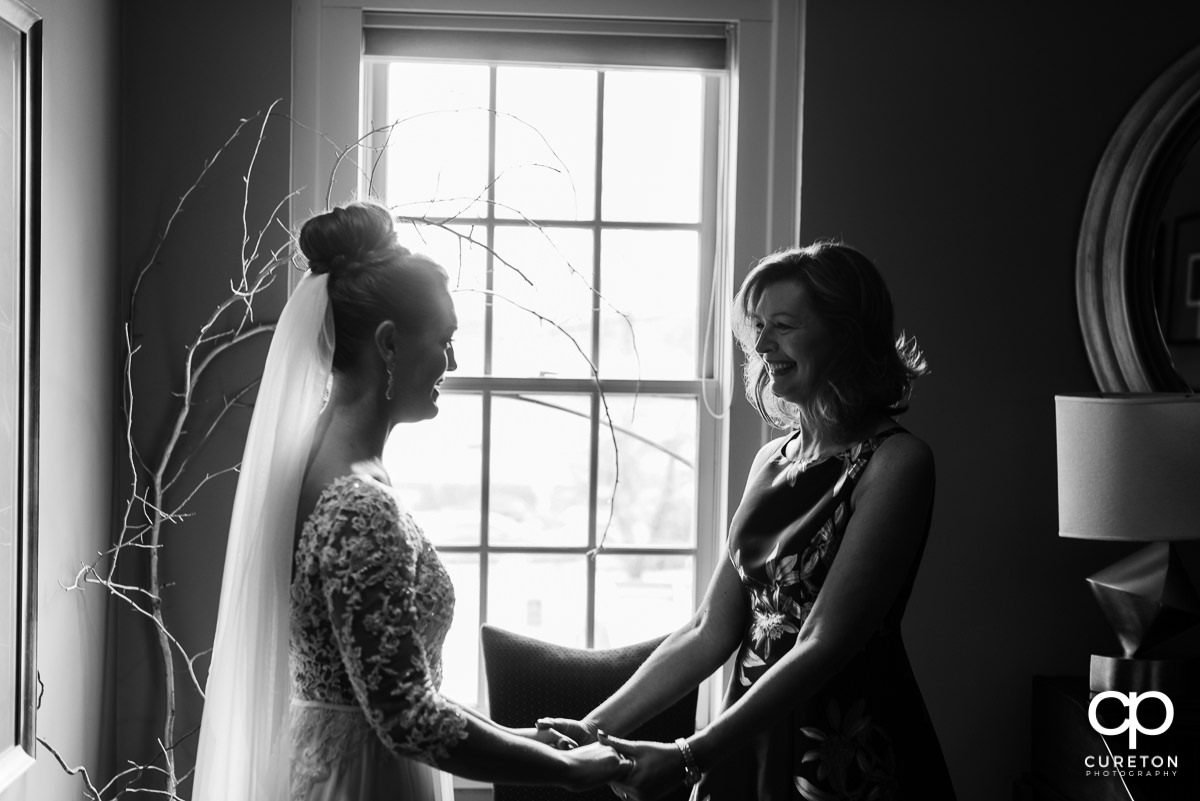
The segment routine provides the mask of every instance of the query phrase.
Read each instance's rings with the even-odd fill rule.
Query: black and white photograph
[[[0,801],[1179,801],[1200,795],[1200,5],[1193,0],[1020,3],[844,0],[0,0]]]

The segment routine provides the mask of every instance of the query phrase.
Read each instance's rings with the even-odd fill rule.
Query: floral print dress
[[[783,801],[894,801],[907,798],[934,801],[954,798],[945,762],[900,637],[900,623],[920,558],[910,568],[905,587],[871,640],[838,674],[784,719],[761,731],[742,747],[715,764],[696,787],[693,798],[702,801]],[[805,470],[784,455],[790,437],[752,479],[731,524],[728,549],[752,610],[724,705],[727,709],[792,648],[835,559],[852,512],[850,501],[854,487],[874,452],[889,437],[903,429],[896,426]]]
[[[441,647],[453,618],[454,594],[450,579],[431,544],[407,512],[401,509],[390,487],[360,475],[338,478],[325,489],[303,527],[296,549],[291,593],[290,669],[292,679],[290,797],[293,801],[435,801],[445,795],[447,776],[431,767],[467,734],[464,713],[438,693],[442,676]]]

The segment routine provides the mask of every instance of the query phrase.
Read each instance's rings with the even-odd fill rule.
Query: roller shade
[[[525,17],[433,15],[371,12],[364,14],[364,55],[369,58],[401,59],[513,64],[556,64],[591,67],[693,69],[703,71],[723,71],[728,66],[728,27],[723,23],[677,23]]]

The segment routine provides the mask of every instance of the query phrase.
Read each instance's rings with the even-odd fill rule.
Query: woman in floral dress
[[[626,774],[632,764],[606,745],[554,749],[564,739],[550,731],[506,729],[441,695],[442,645],[453,616],[454,590],[437,553],[395,495],[380,457],[393,426],[435,417],[441,379],[456,367],[452,339],[457,323],[444,269],[398,245],[389,211],[371,203],[355,203],[312,218],[301,228],[300,245],[310,267],[288,300],[272,340],[249,431],[231,522],[219,614],[199,744],[193,801],[432,801],[449,797],[447,773],[488,781],[557,785],[577,790],[603,785]]]
[[[719,563],[702,604],[693,619],[669,637],[624,687],[580,721],[548,718],[537,724],[584,742],[598,740],[637,760],[631,775],[613,786],[619,797],[649,801],[682,784],[693,784],[697,801],[830,801],[941,800],[954,798],[944,759],[901,640],[901,621],[926,542],[934,492],[934,462],[928,446],[893,420],[906,409],[912,380],[926,372],[925,360],[913,341],[894,337],[891,300],[880,275],[868,258],[844,244],[820,243],[767,256],[750,272],[735,299],[735,332],[746,356],[746,394],[767,422],[792,431],[764,445],[754,460],[741,504],[732,518],[726,557]],[[717,670],[736,652],[736,662],[721,710],[704,729],[671,745],[618,739]]]

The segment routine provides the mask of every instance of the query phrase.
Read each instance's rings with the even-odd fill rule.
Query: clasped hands
[[[537,721],[537,739],[558,749],[590,748],[594,746],[611,748],[622,760],[604,781],[593,782],[592,787],[606,782],[617,797],[629,801],[654,801],[680,785],[685,774],[683,757],[678,747],[671,743],[626,740],[608,735],[589,722],[560,718],[542,718]]]

